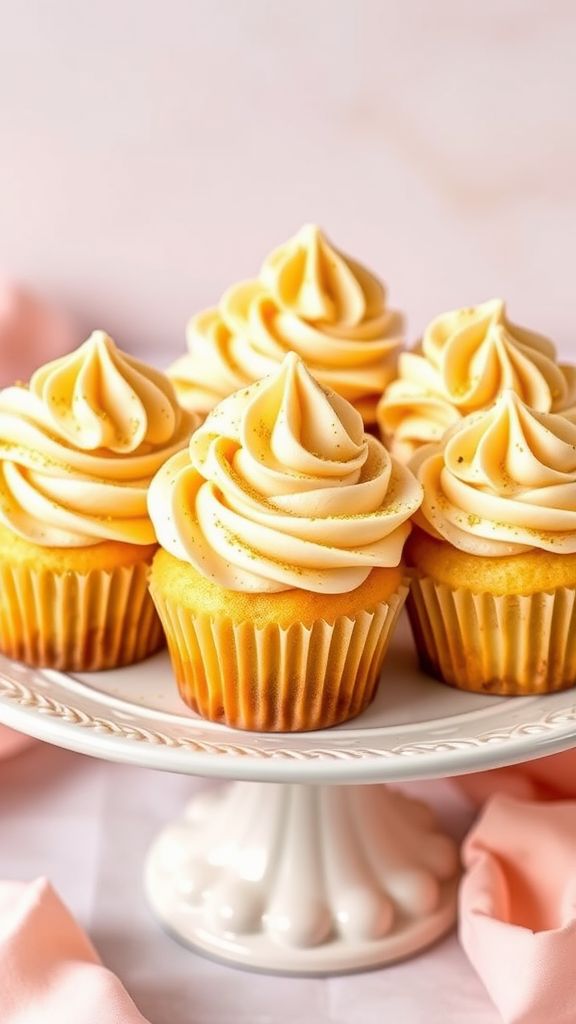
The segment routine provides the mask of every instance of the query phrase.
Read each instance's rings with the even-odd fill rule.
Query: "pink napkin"
[[[481,804],[493,794],[502,792],[521,798],[540,800],[558,799],[565,797],[576,797],[576,750],[570,750],[563,753],[538,759],[520,765],[462,776],[455,780],[459,785],[475,803]]]
[[[33,738],[0,725],[0,760],[11,758],[36,742]]]
[[[539,803],[502,795],[492,797],[464,844],[463,856],[466,873],[460,889],[460,936],[463,947],[507,1024],[573,1024],[576,1020],[576,801]]]
[[[32,292],[15,283],[0,279],[0,385],[10,384],[19,379],[26,380],[37,367],[73,348],[81,339],[71,319]]]
[[[85,934],[75,922],[47,881],[40,878],[32,883],[0,882],[0,1019],[3,1024],[147,1024],[117,978],[105,968]]]

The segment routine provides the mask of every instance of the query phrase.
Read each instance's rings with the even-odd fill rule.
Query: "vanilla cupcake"
[[[162,631],[147,590],[147,574],[156,546],[154,530],[147,512],[147,491],[151,478],[164,461],[186,445],[195,420],[179,407],[171,383],[164,374],[120,352],[107,335],[98,330],[74,352],[35,371],[28,386],[11,386],[0,392],[0,652],[29,664],[69,670],[105,669],[139,660],[154,651],[162,643]]]
[[[317,226],[307,224],[294,238],[268,255],[257,279],[232,286],[223,296],[217,308],[207,310],[192,318],[187,329],[188,352],[168,369],[183,407],[204,414],[234,391],[274,372],[289,350],[299,354],[320,383],[337,391],[360,411],[366,425],[375,425],[377,401],[395,373],[402,328],[402,316],[388,308],[384,286],[363,266],[333,247]]]
[[[558,364],[555,346],[547,338],[514,324],[507,318],[503,301],[496,299],[477,306],[443,314],[432,321],[425,331],[421,344],[415,351],[401,353],[397,378],[387,388],[378,406],[378,421],[382,437],[397,457],[406,462],[422,444],[440,441],[446,430],[469,413],[489,407],[504,389],[511,388],[531,407],[541,412],[563,412],[572,416],[576,411],[576,368]]]
[[[447,434],[441,445],[423,446],[410,463],[424,488],[424,501],[415,518],[417,527],[407,546],[407,559],[416,571],[408,605],[422,664],[431,672],[457,688],[502,695],[541,694],[572,686],[576,681],[576,426],[563,416],[531,410],[513,391],[505,391],[491,409],[468,417]]]
[[[318,384],[298,356],[289,353],[274,374],[223,400],[193,435],[188,449],[169,460],[152,481],[148,505],[162,550],[155,556],[150,581],[151,592],[164,627],[181,697],[204,717],[244,729],[286,731],[324,728],[360,714],[373,697],[390,636],[408,590],[401,558],[410,518],[421,502],[421,488],[411,473],[393,460],[377,439],[364,433],[361,415],[342,397]]]

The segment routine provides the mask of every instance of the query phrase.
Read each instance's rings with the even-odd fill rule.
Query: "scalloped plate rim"
[[[33,669],[0,657],[0,722],[32,736],[90,756],[184,774],[282,782],[380,782],[445,777],[521,762],[576,746],[576,689],[541,697],[498,701],[467,711],[450,716],[382,725],[365,724],[362,729],[362,716],[353,724],[313,733],[285,734],[259,734],[232,730],[188,715],[184,707],[166,711],[126,699],[130,695],[96,689],[88,679],[50,670]],[[428,687],[430,682],[408,660],[387,687],[399,687],[412,678]],[[135,666],[130,677],[126,669],[105,675],[122,683],[137,675]],[[446,688],[439,687],[440,703],[447,704]],[[482,722],[492,719],[492,728],[482,728]],[[452,690],[456,702],[464,696]]]

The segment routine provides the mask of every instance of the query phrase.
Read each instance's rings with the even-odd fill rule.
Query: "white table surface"
[[[305,980],[258,975],[218,965],[182,948],[162,932],[144,904],[141,876],[143,855],[160,826],[180,813],[187,799],[203,781],[102,762],[38,743],[27,752],[0,764],[0,877],[27,880],[42,874],[47,876],[90,935],[106,964],[120,976],[144,1015],[154,1024],[355,1024],[381,1024],[386,1019],[398,1024],[498,1024],[500,1019],[453,935],[418,958],[383,970],[353,976]],[[472,817],[469,805],[450,782],[405,786],[434,803],[446,827],[457,837],[465,832]]]

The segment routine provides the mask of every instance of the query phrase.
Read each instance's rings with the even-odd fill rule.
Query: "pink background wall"
[[[104,325],[124,344],[175,353],[182,344],[186,315],[213,301],[228,282],[254,272],[265,253],[308,220],[319,221],[338,244],[380,271],[389,284],[392,303],[409,310],[411,337],[439,310],[501,294],[508,299],[512,317],[552,334],[565,352],[575,351],[576,141],[574,137],[576,6],[568,0],[433,0],[289,0],[167,0],[162,4],[131,0],[100,0],[95,5],[68,0],[10,5],[0,38],[0,259],[2,271],[21,274],[81,314],[85,326]]]

